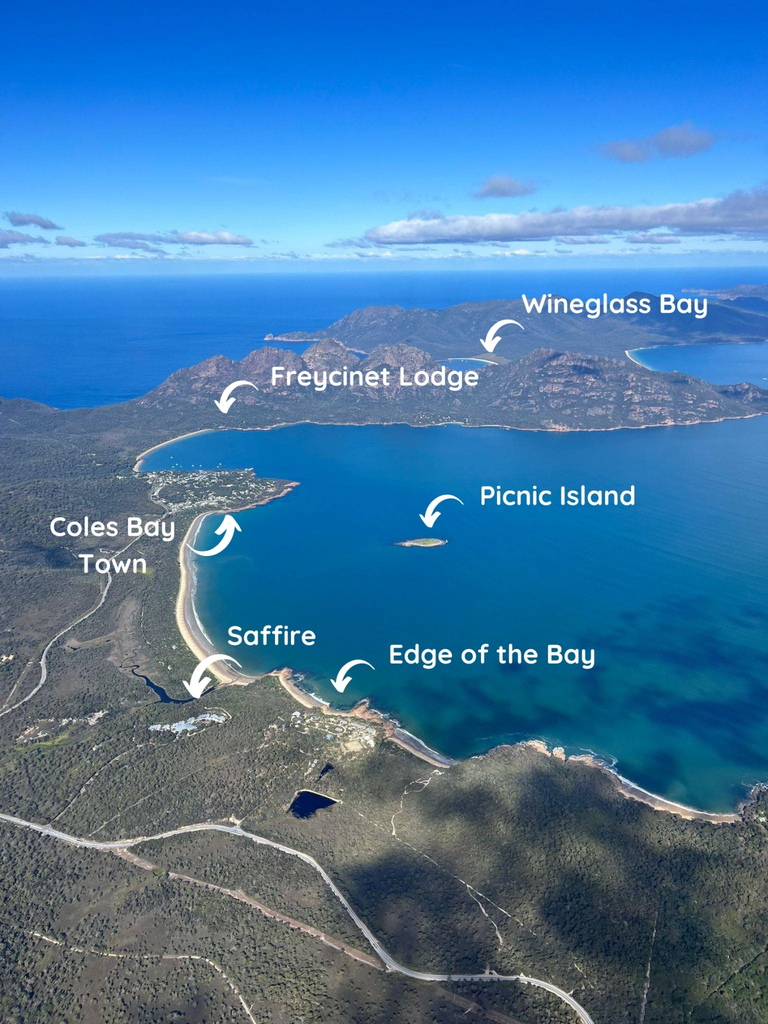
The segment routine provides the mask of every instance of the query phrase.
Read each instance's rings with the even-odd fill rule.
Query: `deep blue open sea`
[[[151,455],[144,468],[253,467],[258,474],[298,480],[301,485],[282,499],[238,515],[242,530],[224,555],[199,560],[198,611],[218,650],[235,654],[248,670],[288,663],[309,675],[315,692],[346,705],[366,696],[436,748],[458,757],[530,736],[616,760],[620,772],[651,791],[706,809],[728,809],[754,782],[768,779],[768,417],[692,427],[572,434],[526,433],[491,429],[299,426],[264,432],[226,432],[186,438]],[[334,277],[0,282],[1,393],[45,400],[66,407],[121,400],[146,391],[175,369],[219,352],[238,358],[257,345],[266,332],[318,328],[359,306],[375,302],[436,307],[471,299],[512,297],[529,288],[571,293],[711,287],[746,280],[743,270],[724,280],[722,274],[585,275],[576,282],[530,275],[430,274]],[[455,665],[432,670],[388,664],[390,643],[462,650],[485,643],[544,649],[548,643],[596,650],[596,667]],[[625,508],[481,508],[480,486],[553,487],[583,484],[593,487],[637,487],[637,505]],[[762,381],[767,372],[762,345],[716,351],[674,350],[675,366],[655,364],[668,354],[642,353],[647,365],[701,373],[719,382]],[[317,645],[274,654],[226,646],[228,626],[256,627],[268,623],[316,631]],[[394,542],[425,534],[418,513],[439,493],[457,494],[466,504],[447,502],[433,532],[450,543],[430,550],[400,548]],[[376,672],[359,665],[341,699],[327,682],[345,661],[369,660]],[[208,545],[219,517],[208,517],[197,546]]]

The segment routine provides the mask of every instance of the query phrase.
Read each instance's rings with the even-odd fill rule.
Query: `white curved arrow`
[[[189,545],[190,549],[196,554],[202,556],[212,556],[217,554],[228,546],[236,532],[241,532],[241,528],[232,515],[226,514],[221,523],[214,532],[218,535],[223,534],[222,539],[212,549],[205,551],[198,550]]]
[[[215,653],[202,660],[195,668],[189,681],[183,680],[183,684],[194,699],[199,698],[206,688],[212,682],[210,678],[204,675],[206,668],[217,661],[229,661],[234,663],[238,668],[243,667],[233,657],[221,654]]]
[[[463,505],[462,500],[453,495],[445,494],[434,499],[429,504],[424,514],[420,514],[421,519],[427,527],[431,529],[441,513],[436,510],[438,505],[445,500],[455,500]]]
[[[523,331],[524,328],[518,321],[509,319],[504,319],[494,324],[487,333],[485,339],[480,339],[481,343],[487,352],[493,353],[497,345],[502,339],[495,334],[497,330],[506,325],[516,325]]]
[[[343,666],[339,671],[336,678],[330,680],[332,684],[339,692],[343,692],[351,680],[346,674],[351,668],[357,665],[365,665],[375,671],[374,667],[366,661],[357,659],[350,661]]]
[[[244,380],[240,380],[232,383],[225,388],[219,400],[215,400],[215,404],[224,415],[228,412],[235,400],[232,394],[235,389],[241,386],[250,386],[258,390],[257,385],[250,381]]]

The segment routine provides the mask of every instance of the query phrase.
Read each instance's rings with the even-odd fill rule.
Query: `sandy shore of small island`
[[[386,740],[394,743],[420,759],[438,767],[448,767],[460,763],[435,750],[382,713],[371,707],[366,698],[348,710],[336,709],[299,685],[292,669],[287,667],[260,675],[245,675],[219,661],[208,669],[221,684],[246,686],[266,676],[273,676],[298,703],[326,715],[361,718],[382,727]],[[655,810],[673,814],[689,820],[698,820],[716,824],[736,823],[741,820],[739,812],[707,812],[672,801],[648,791],[626,779],[599,758],[592,755],[566,755],[561,747],[550,748],[543,740],[531,739],[518,744],[558,760],[579,762],[607,773],[622,796],[642,803]],[[200,661],[216,651],[200,622],[194,604],[195,578],[189,545],[195,537],[205,516],[224,513],[209,511],[197,516],[190,526],[181,543],[179,555],[180,583],[176,604],[176,619],[178,630],[189,649]],[[189,433],[157,445],[137,457],[135,472],[150,452],[169,445],[182,438],[216,431],[206,429]],[[243,508],[227,511],[240,511],[262,505],[283,496],[299,484],[290,481],[282,491]],[[225,429],[268,430],[300,424],[279,424],[267,427]],[[313,424],[309,425],[381,426],[409,424]]]
[[[446,545],[449,542],[445,539],[435,538],[416,538],[395,542],[395,546],[409,548],[413,547],[422,548],[432,548]]]

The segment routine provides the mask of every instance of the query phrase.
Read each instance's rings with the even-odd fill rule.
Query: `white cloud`
[[[670,157],[675,158],[692,156],[710,149],[715,141],[715,136],[708,131],[696,129],[690,120],[677,125],[673,125],[654,134],[641,138],[611,141],[602,146],[604,154],[623,163],[633,163],[644,162],[655,157]]]
[[[568,245],[582,245],[607,244],[609,240],[605,236],[599,235],[586,235],[571,237],[557,237],[554,241]]]
[[[113,232],[98,235],[94,237],[94,241],[103,245],[116,248],[125,248],[158,254],[163,253],[162,249],[158,248],[156,243],[165,242],[165,236],[157,234],[152,234],[132,232]]]
[[[481,216],[454,216],[423,220],[401,220],[370,229],[364,236],[368,242],[380,245],[399,245],[449,243],[464,243],[543,240],[566,236],[571,243],[575,237],[606,233],[641,232],[663,228],[690,235],[730,234],[749,235],[768,229],[768,187],[760,186],[748,191],[738,190],[723,198],[707,198],[685,203],[675,203],[653,206],[586,206],[542,212],[525,212],[517,214],[488,214]]]
[[[164,233],[146,233],[125,231],[105,233],[95,236],[95,242],[111,247],[124,248],[164,255],[164,250],[157,247],[164,245],[207,245],[252,246],[253,242],[250,238],[225,231],[210,232],[204,231],[174,231]]]
[[[625,241],[632,244],[680,244],[680,238],[674,234],[655,232],[641,232],[626,237]]]
[[[14,244],[47,243],[46,239],[40,236],[34,236],[16,231],[10,231],[6,229],[0,229],[0,248],[5,249]]]
[[[537,184],[528,179],[517,179],[503,174],[499,174],[490,177],[484,181],[478,190],[474,193],[474,197],[479,199],[519,197],[532,194],[537,191]]]
[[[209,245],[213,244],[247,246],[253,245],[253,241],[245,236],[232,234],[226,231],[209,232],[205,231],[174,231],[161,240],[167,244],[176,242],[197,245]]]
[[[48,230],[52,229],[57,230],[62,230],[61,227],[48,219],[36,214],[23,214],[15,211],[5,212],[5,217],[14,227],[33,226]]]

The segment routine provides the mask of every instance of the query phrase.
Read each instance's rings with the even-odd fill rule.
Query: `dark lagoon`
[[[591,751],[616,764],[622,774],[655,793],[708,810],[728,809],[757,781],[768,780],[768,540],[768,417],[690,427],[561,434],[454,428],[299,426],[266,431],[208,433],[183,439],[150,455],[143,468],[254,468],[257,474],[297,480],[302,486],[266,506],[237,514],[243,532],[215,559],[197,558],[199,615],[217,650],[235,655],[248,672],[289,664],[309,677],[306,685],[327,700],[346,707],[365,696],[435,748],[456,757],[478,753],[498,744],[537,736],[570,752]],[[453,649],[511,644],[546,652],[548,643],[596,650],[594,669],[544,664],[516,666],[454,664],[432,669],[389,665],[389,644]],[[596,488],[637,487],[634,508],[480,507],[480,486],[498,484],[506,488],[579,486]],[[268,649],[227,646],[228,628],[279,624],[316,631],[316,646]],[[425,534],[418,514],[441,493],[457,494],[465,503],[447,502],[433,532],[450,543],[431,549],[397,547],[395,542]],[[343,663],[360,657],[376,667],[358,666],[343,697],[328,682]],[[195,546],[212,546],[219,516],[209,516]]]
[[[296,817],[302,819],[306,819],[315,815],[318,810],[326,809],[336,804],[338,802],[326,796],[308,790],[304,790],[297,793],[289,807],[289,811]]]

